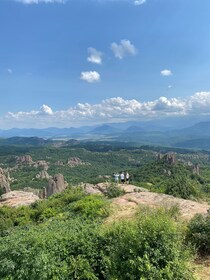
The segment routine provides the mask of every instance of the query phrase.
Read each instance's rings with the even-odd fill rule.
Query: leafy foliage
[[[66,217],[58,216],[39,225],[28,226],[25,228],[19,228],[12,230],[5,236],[0,238],[0,278],[4,280],[21,279],[60,279],[64,280],[71,279],[109,280],[146,279],[168,280],[193,279],[192,275],[188,268],[187,263],[189,252],[183,245],[183,237],[182,232],[179,227],[174,221],[170,211],[160,210],[153,210],[143,209],[134,221],[130,221],[117,223],[113,226],[105,226],[98,222],[94,222],[90,219],[80,217],[70,216]]]
[[[106,196],[109,198],[113,198],[123,195],[125,192],[116,184],[112,183],[107,187],[106,192]]]
[[[205,216],[200,215],[196,215],[191,221],[188,226],[188,232],[187,239],[194,245],[195,245],[201,254],[210,254],[210,217],[209,215],[205,217]]]

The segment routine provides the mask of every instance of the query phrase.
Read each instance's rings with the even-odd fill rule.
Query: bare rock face
[[[34,163],[31,156],[29,155],[23,155],[25,156],[20,156],[16,157],[16,163],[20,164],[31,165]]]
[[[7,193],[11,191],[10,188],[10,184],[8,178],[6,177],[2,168],[0,168],[0,187],[1,193]]]
[[[160,153],[158,153],[157,155],[157,159],[159,162],[162,158],[164,156]]]
[[[200,175],[200,169],[198,164],[196,163],[193,167],[193,174]]]
[[[65,163],[61,161],[57,161],[56,163],[55,161],[55,165],[59,166],[63,166],[64,164]]]
[[[12,191],[8,193],[2,195],[0,201],[0,206],[6,205],[12,207],[17,207],[25,205],[29,205],[33,203],[38,200],[39,200],[39,197],[31,192],[17,191]]]
[[[46,172],[48,171],[43,170],[39,172],[36,176],[37,179],[49,179],[50,177],[50,175]]]
[[[90,163],[82,161],[81,159],[76,157],[71,157],[73,158],[69,158],[67,164],[71,167],[77,166],[80,165],[90,165]]]
[[[66,188],[68,184],[65,182],[64,177],[62,174],[55,174],[57,175],[53,175],[52,178],[49,179],[48,185],[46,189],[46,197],[48,197],[56,193],[62,192]]]
[[[47,162],[44,160],[40,160],[36,162],[34,166],[34,167],[39,168],[40,167],[44,169],[44,171],[47,171],[49,167]]]
[[[174,153],[168,153],[164,155],[163,158],[168,164],[172,165],[176,163],[176,157]]]
[[[81,186],[87,194],[97,194],[101,195],[103,194],[102,191],[100,191],[97,187],[97,186],[87,183],[83,184],[81,184]]]

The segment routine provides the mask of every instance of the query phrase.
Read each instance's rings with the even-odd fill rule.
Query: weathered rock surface
[[[17,207],[25,205],[29,205],[33,203],[38,200],[39,200],[39,197],[30,192],[18,191],[12,191],[8,193],[2,195],[0,201],[0,206],[6,205],[12,207]]]
[[[44,160],[41,160],[37,161],[34,165],[35,168],[39,168],[39,167],[43,168],[43,170],[47,171],[49,167],[47,162]]]
[[[29,155],[23,155],[25,156],[20,156],[16,157],[16,162],[17,164],[21,164],[32,165],[34,163],[31,156]]]
[[[210,207],[208,204],[195,202],[194,201],[177,198],[174,197],[170,195],[160,194],[159,194],[152,192],[137,192],[133,193],[128,193],[120,197],[113,199],[113,204],[119,205],[124,207],[125,208],[126,208],[126,204],[129,208],[131,206],[135,208],[138,205],[146,205],[152,207],[159,207],[163,206],[170,207],[176,205],[179,207],[181,214],[184,218],[188,219],[192,218],[195,214],[199,213],[200,214],[207,214],[207,212]]]
[[[63,166],[64,164],[64,162],[62,161],[56,161],[54,164],[58,166]]]
[[[86,184],[81,184],[81,185],[87,194],[101,194],[99,195],[103,194],[96,186],[88,183],[84,183]]]
[[[37,179],[49,179],[50,177],[50,176],[47,171],[43,170],[39,172],[36,176]]]
[[[162,157],[165,161],[166,162],[171,165],[175,164],[176,162],[176,157],[175,153],[168,153],[166,154]]]
[[[61,192],[69,185],[65,182],[64,177],[62,174],[57,174],[53,175],[49,180],[48,185],[46,188],[46,197],[48,197],[56,193]]]
[[[106,194],[107,190],[107,189],[110,185],[111,184],[107,182],[105,183],[99,183],[95,185],[86,183],[81,185],[88,194]],[[122,189],[125,193],[142,192],[148,192],[148,190],[144,188],[139,187],[128,184],[123,184],[125,185],[118,184],[117,186]]]
[[[1,193],[6,193],[10,192],[10,184],[8,179],[4,173],[3,169],[1,167],[0,169],[0,187]]]
[[[81,159],[76,157],[71,157],[73,158],[69,158],[67,163],[70,167],[74,167],[80,165],[90,165],[90,163],[82,161]]]

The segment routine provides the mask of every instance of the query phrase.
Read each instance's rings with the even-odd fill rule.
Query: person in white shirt
[[[115,173],[114,176],[115,183],[119,183],[119,175],[120,177],[119,173]]]
[[[129,177],[130,177],[128,172],[126,172],[126,183],[129,184]]]
[[[126,183],[125,182],[125,176],[123,171],[120,175],[121,183],[122,184]]]

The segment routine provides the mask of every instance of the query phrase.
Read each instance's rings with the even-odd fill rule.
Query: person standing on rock
[[[128,172],[126,172],[126,183],[129,184],[129,177],[130,177]]]
[[[125,182],[125,176],[123,171],[120,175],[121,183],[122,184],[126,183]]]
[[[115,183],[117,183],[118,185],[119,179],[119,175],[120,177],[119,173],[115,173],[114,176]]]

